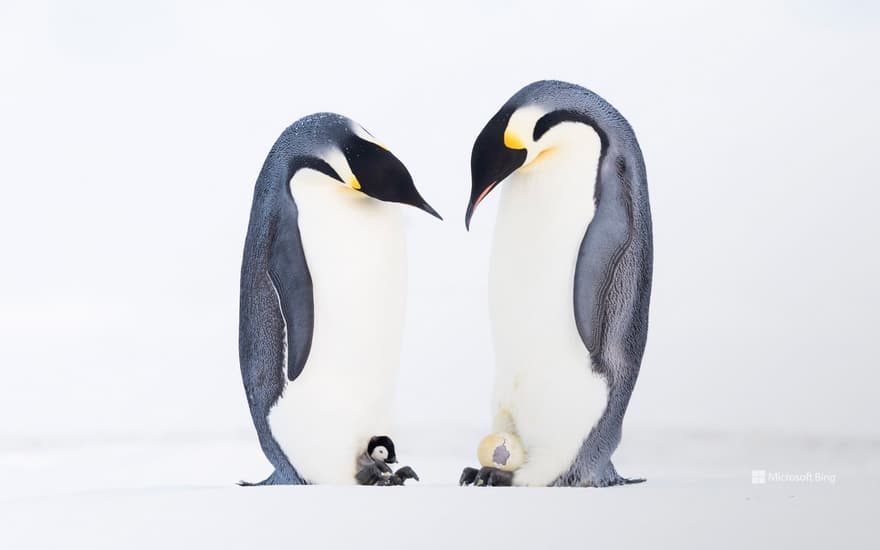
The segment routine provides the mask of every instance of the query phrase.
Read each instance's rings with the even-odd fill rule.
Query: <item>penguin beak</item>
[[[443,219],[439,213],[422,198],[411,179],[409,179],[409,182],[402,187],[408,187],[409,189],[402,198],[395,201],[413,206],[433,216],[442,221]]]
[[[398,199],[389,199],[393,202],[397,202],[413,206],[431,215],[442,221],[443,219],[439,213],[424,200],[410,180],[409,186],[410,190],[405,196]]]
[[[501,182],[523,165],[527,157],[527,150],[523,148],[511,148],[511,138],[506,135],[506,126],[511,114],[509,110],[501,109],[487,124],[477,138],[473,146],[471,159],[472,189],[466,212],[465,223],[468,230],[471,219],[476,208],[483,199]]]
[[[349,144],[347,155],[354,177],[350,186],[374,198],[387,202],[394,202],[413,206],[441,220],[440,214],[420,195],[408,171],[401,161],[383,146],[362,140],[357,140]]]
[[[418,208],[424,211],[442,221],[443,219],[439,213],[424,200],[421,205],[414,205]]]
[[[493,181],[487,186],[483,187],[475,197],[474,196],[479,189],[475,186],[472,187],[472,194],[467,208],[465,221],[466,223],[466,229],[469,230],[470,221],[476,208],[483,199],[498,185],[499,181]]]

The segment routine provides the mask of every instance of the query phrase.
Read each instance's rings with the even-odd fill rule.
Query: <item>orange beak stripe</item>
[[[493,188],[499,183],[496,181],[489,185],[478,197],[474,204],[472,211],[476,209],[476,208],[480,203]]]

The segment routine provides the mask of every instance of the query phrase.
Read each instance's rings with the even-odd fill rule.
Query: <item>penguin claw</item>
[[[513,477],[513,473],[504,471],[493,467],[484,467],[478,470],[477,469],[468,467],[463,470],[459,482],[461,486],[473,485],[474,486],[504,487],[512,485]]]
[[[463,469],[463,470],[459,480],[459,485],[464,486],[473,484],[479,472],[476,468],[467,467]]]
[[[408,479],[414,479],[417,481],[421,481],[416,473],[410,466],[405,466],[400,468],[395,472],[395,476],[402,480],[401,484]]]
[[[403,486],[408,479],[414,479],[420,481],[419,477],[413,469],[407,465],[398,469],[394,474],[386,473],[369,477],[363,475],[363,480],[362,485],[389,486]]]

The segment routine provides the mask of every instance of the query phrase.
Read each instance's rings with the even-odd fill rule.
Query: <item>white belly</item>
[[[300,170],[291,182],[291,189],[299,210],[299,223],[305,255],[312,279],[314,292],[315,324],[310,356],[300,376],[288,384],[282,397],[270,413],[269,421],[273,434],[300,475],[314,483],[354,484],[357,455],[364,451],[370,436],[389,433],[393,394],[399,363],[404,318],[406,283],[406,249],[400,207],[370,198],[312,170]]]
[[[526,463],[515,475],[515,484],[546,486],[571,465],[582,443],[605,409],[607,398],[607,385],[603,378],[592,372],[589,355],[576,328],[573,304],[573,284],[578,250],[594,212],[593,191],[600,150],[599,138],[591,128],[580,124],[565,130],[573,134],[566,141],[578,145],[558,150],[515,173],[502,184],[490,266],[490,308],[496,363],[494,431],[514,431],[520,436],[527,454]]]

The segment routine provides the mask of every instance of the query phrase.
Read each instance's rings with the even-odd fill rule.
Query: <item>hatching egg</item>
[[[521,442],[517,436],[506,432],[497,432],[489,435],[482,439],[478,448],[478,458],[481,465],[485,467],[492,467],[507,471],[514,471],[524,464],[525,453]]]

